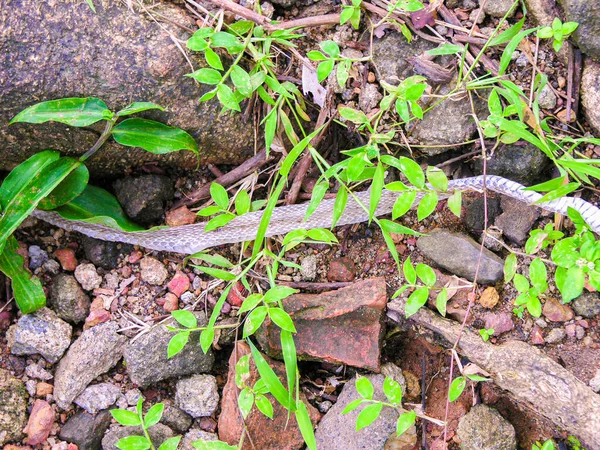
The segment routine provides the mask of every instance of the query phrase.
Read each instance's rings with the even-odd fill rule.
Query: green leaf
[[[512,56],[516,49],[519,43],[528,35],[536,31],[536,28],[532,28],[518,33],[510,40],[502,54],[500,61],[498,74],[503,75],[511,62]]]
[[[197,328],[197,319],[191,311],[185,310],[176,310],[171,312],[172,317],[181,325],[187,328]]]
[[[238,216],[248,213],[250,211],[251,201],[249,194],[246,190],[240,190],[237,194],[235,198],[235,209]]]
[[[164,408],[164,403],[159,403],[152,406],[148,411],[144,417],[144,425],[148,428],[158,423],[161,418],[163,414]]]
[[[571,182],[569,183],[549,192],[543,196],[537,201],[533,204],[539,204],[547,202],[563,197],[579,188],[581,183],[577,182]]]
[[[296,405],[289,402],[288,392],[282,384],[278,377],[252,342],[251,340],[247,340],[248,344],[250,347],[253,358],[261,378],[269,390],[269,391],[278,402],[287,409],[291,411],[295,411]]]
[[[500,45],[510,41],[513,37],[517,35],[522,28],[525,22],[525,15],[520,21],[516,23],[506,30],[496,36],[487,44],[491,47]]]
[[[264,296],[264,302],[269,303],[277,302],[286,298],[298,292],[298,290],[287,286],[275,286],[267,291]]]
[[[96,13],[96,9],[94,5],[92,0],[86,0],[86,1],[90,8],[94,13]]]
[[[168,439],[163,442],[158,449],[159,450],[177,450],[179,443],[182,438],[182,436],[175,436],[173,437]]]
[[[233,214],[229,213],[226,213],[219,215],[208,221],[203,231],[211,231],[224,226],[231,221],[237,217]]]
[[[269,113],[265,119],[265,146],[268,153],[271,148],[275,135],[277,124],[277,112],[276,114],[277,109],[272,109]]]
[[[189,332],[180,332],[175,334],[170,340],[168,344],[167,353],[168,359],[173,357],[183,350],[189,339]]]
[[[447,305],[448,297],[447,289],[445,287],[437,294],[436,299],[436,307],[440,314],[445,317],[447,309]]]
[[[308,220],[308,219],[316,210],[320,204],[324,197],[329,186],[328,181],[322,180],[317,183],[314,187],[311,196],[311,200],[305,214],[304,221]]]
[[[246,387],[246,388],[242,389],[238,396],[238,406],[242,415],[244,419],[247,418],[251,411],[254,404],[254,395],[250,389]]]
[[[409,158],[405,157],[398,158],[400,166],[400,169],[408,179],[413,185],[419,188],[423,188],[425,183],[425,176],[420,166],[416,162]]]
[[[242,112],[241,111],[238,100],[237,100],[235,95],[229,86],[223,84],[219,84],[217,88],[217,96],[222,105],[227,108],[238,112]]]
[[[368,123],[369,121],[368,117],[361,111],[346,107],[339,108],[339,113],[341,117],[352,122],[356,124],[361,124]]]
[[[224,70],[221,60],[219,56],[213,49],[209,48],[207,48],[204,55],[206,61],[209,65],[215,69],[220,70]]]
[[[372,424],[379,416],[383,407],[382,403],[374,403],[366,406],[359,414],[357,418],[356,427],[357,431],[362,429]]]
[[[208,441],[198,440],[193,443],[193,446],[198,450],[238,450],[238,446],[232,446],[224,442],[220,441]]]
[[[215,69],[209,68],[202,68],[193,72],[184,76],[190,77],[196,80],[201,83],[211,85],[218,85],[221,81],[223,77],[221,73]]]
[[[233,83],[236,87],[239,92],[246,97],[248,97],[252,94],[253,90],[252,82],[248,73],[242,68],[238,65],[235,65],[232,70],[230,76]]]
[[[255,398],[255,403],[259,411],[264,414],[267,418],[273,419],[273,407],[271,403],[268,398],[261,394],[257,394]]]
[[[432,166],[428,166],[426,170],[427,178],[430,184],[435,188],[443,192],[447,191],[448,187],[448,180],[444,172],[440,169],[436,167]]]
[[[337,223],[341,217],[345,209],[347,203],[348,197],[348,193],[345,186],[341,186],[336,195],[332,216],[332,228],[336,226]]]
[[[321,82],[327,78],[333,69],[335,64],[335,60],[331,59],[327,59],[319,64],[317,68],[317,78],[319,82]]]
[[[226,281],[230,281],[235,279],[236,277],[235,275],[229,272],[223,270],[201,266],[194,265],[192,266],[203,272],[209,275]]]
[[[361,404],[365,402],[364,398],[360,398],[354,400],[347,405],[344,409],[341,414],[344,415],[358,408]]]
[[[73,171],[47,196],[40,201],[38,205],[38,209],[45,210],[51,210],[64,205],[79,196],[86,188],[89,178],[89,171],[85,165],[82,165]]]
[[[137,436],[128,436],[121,439],[114,445],[121,450],[146,450],[151,448],[151,443],[146,437],[142,436]]]
[[[512,253],[506,258],[505,262],[503,272],[504,270],[504,283],[508,283],[512,280],[516,273],[517,267],[517,259],[516,254]]]
[[[22,187],[15,195],[8,199],[2,218],[0,220],[0,252],[2,252],[8,238],[17,228],[33,211],[41,200],[47,196],[57,186],[74,170],[81,166],[81,162],[69,157],[63,157],[44,166],[29,178],[27,184]]]
[[[308,58],[313,61],[324,61],[328,59],[329,58],[322,53],[322,52],[313,50],[308,52],[307,55]]]
[[[563,297],[563,303],[567,303],[576,298],[582,293],[585,281],[585,275],[582,269],[576,266],[566,269],[558,267],[555,274],[555,281],[557,286]]]
[[[416,313],[420,308],[426,304],[428,298],[429,292],[429,288],[425,287],[422,287],[415,290],[409,297],[406,303],[405,308],[406,318],[407,318]]]
[[[151,102],[134,102],[129,105],[116,113],[116,116],[121,117],[130,115],[150,110],[156,110],[165,111],[165,108],[155,103]]]
[[[445,43],[434,49],[426,51],[425,53],[432,56],[445,55],[449,55],[462,53],[464,51],[464,47],[460,45],[451,44]]]
[[[294,402],[293,395],[296,380],[299,375],[297,362],[298,360],[296,349],[293,337],[291,332],[286,330],[281,330],[280,335],[280,341],[286,374],[286,378],[289,396],[288,400],[290,404]]]
[[[526,305],[528,312],[534,317],[538,318],[540,317],[542,312],[542,308],[541,303],[537,296],[534,296],[530,295]]]
[[[137,426],[141,425],[141,420],[137,413],[131,411],[120,409],[109,410],[112,416],[119,424],[127,426]]]
[[[229,203],[229,198],[227,192],[225,188],[219,184],[213,182],[210,186],[210,193],[212,198],[215,202],[222,210],[227,210]]]
[[[562,25],[562,32],[565,37],[569,35],[575,31],[578,27],[580,23],[574,22],[567,22]]]
[[[215,32],[211,37],[211,42],[214,47],[220,47],[224,48],[231,54],[239,53],[244,50],[244,45],[233,35],[229,33],[225,32]]]
[[[10,124],[21,122],[34,123],[38,124],[50,121],[58,122],[77,127],[85,127],[93,124],[101,120],[110,120],[113,114],[102,100],[91,97],[89,98],[66,98],[38,103],[18,113],[9,123]]]
[[[529,274],[530,280],[533,286],[537,288],[540,294],[544,292],[548,288],[547,279],[547,272],[546,267],[543,262],[540,258],[535,258],[531,263],[529,269]]]
[[[530,287],[530,285],[528,281],[523,275],[519,274],[515,274],[514,277],[514,283],[515,287],[520,293],[528,291]]]
[[[134,147],[139,147],[153,154],[164,154],[180,150],[187,150],[197,153],[198,149],[197,143],[192,136],[179,128],[167,126],[161,123],[150,120],[138,118],[131,118],[125,120],[117,125],[113,129],[113,136],[116,142],[122,145]]]
[[[397,421],[396,428],[396,432],[398,436],[399,436],[405,432],[416,423],[416,413],[413,411],[408,411],[400,415]]]
[[[203,351],[206,354],[212,345],[215,336],[215,332],[213,326],[209,324],[209,328],[206,329],[201,332],[200,337],[200,344]],[[220,307],[219,310],[220,312]]]
[[[401,404],[402,400],[402,389],[399,383],[395,381],[391,378],[386,376],[383,385],[383,391],[387,398],[390,403],[397,405]]]
[[[386,219],[382,219],[378,221],[381,227],[381,228],[389,233],[403,234],[412,235],[423,235],[409,228],[392,221]]]
[[[455,379],[451,383],[448,395],[449,402],[453,402],[458,399],[464,390],[466,386],[466,377],[460,376]]]
[[[208,42],[205,40],[209,38],[215,33],[213,29],[209,27],[204,27],[206,28],[201,28],[194,32],[191,38],[189,38],[185,45],[191,50],[196,51],[205,51],[208,46]]]
[[[417,275],[426,286],[432,287],[436,281],[436,277],[435,273],[432,268],[425,264],[419,263],[416,267],[416,271]]]
[[[430,191],[425,194],[419,203],[417,209],[417,216],[419,221],[421,221],[433,213],[438,203],[438,194],[434,191]]]
[[[403,193],[399,195],[395,202],[393,206],[392,213],[392,217],[394,221],[409,211],[414,202],[416,198],[417,192],[412,190]]]
[[[128,231],[142,231],[145,229],[131,221],[125,214],[115,197],[106,190],[91,185],[87,185],[83,193],[65,205],[55,210],[61,217],[71,220],[76,220],[105,225],[117,229]]]
[[[245,320],[243,330],[243,337],[245,338],[251,335],[261,326],[265,319],[267,315],[267,307],[263,306],[257,307],[248,314]]]
[[[14,236],[10,236],[7,241],[4,251],[0,254],[0,270],[10,279],[15,300],[20,311],[24,314],[29,314],[45,306],[46,302],[46,298],[43,288],[39,279],[32,277],[30,272],[24,266],[25,260],[18,252],[19,246],[17,241]]]
[[[338,45],[338,44],[331,40],[326,40],[328,41],[321,42],[319,45],[324,52],[333,58],[337,58],[340,54],[340,49]]]
[[[403,266],[403,274],[405,279],[408,283],[412,285],[416,284],[417,277],[415,269],[411,261],[410,256],[404,261]]]
[[[317,446],[312,423],[306,405],[301,400],[296,403],[297,407],[295,413],[296,420],[302,436],[309,450],[316,450]]]
[[[447,205],[451,212],[456,216],[460,218],[461,217],[462,201],[462,191],[456,191],[447,199]]]
[[[379,163],[376,168],[371,187],[370,197],[369,212],[369,221],[371,221],[375,215],[375,212],[379,203],[383,189],[385,171],[382,163]]]
[[[269,308],[268,313],[272,321],[276,324],[282,329],[290,332],[295,333],[296,331],[293,321],[287,312],[280,308]]]
[[[338,83],[338,84],[341,88],[345,88],[347,81],[349,77],[349,71],[348,64],[344,61],[341,62],[336,65],[336,76]]]
[[[373,396],[374,392],[374,388],[372,382],[368,378],[364,377],[358,377],[355,383],[356,389],[358,393],[362,398],[370,400]]]
[[[207,262],[211,264],[226,268],[230,268],[235,267],[229,260],[222,256],[218,254],[211,254],[200,252],[201,253],[196,253],[189,256],[189,259],[199,259]]]
[[[211,205],[204,208],[197,212],[197,215],[201,217],[207,217],[220,213],[223,209],[216,205]]]

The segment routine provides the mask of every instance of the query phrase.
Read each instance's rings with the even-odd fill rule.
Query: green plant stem
[[[105,128],[99,138],[96,142],[85,154],[80,157],[79,161],[83,163],[97,152],[100,148],[108,139],[112,133],[112,129],[117,121],[118,117],[115,116],[113,119],[107,121]]]
[[[140,415],[140,419],[142,423],[141,427],[142,425],[143,432],[150,445],[151,450],[156,450],[153,444],[147,429],[143,420],[143,418],[141,414]]]

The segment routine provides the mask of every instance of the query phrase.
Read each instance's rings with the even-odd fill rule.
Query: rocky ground
[[[184,435],[180,449],[192,449],[192,442],[199,439],[238,442],[242,429],[234,379],[235,361],[250,351],[238,338],[237,312],[248,294],[241,285],[230,292],[218,323],[224,327],[207,355],[196,344],[199,333],[191,333],[190,342],[178,356],[167,358],[172,311],[185,308],[194,311],[199,326],[204,325],[225,285],[185,262],[182,256],[91,239],[29,219],[16,233],[29,269],[42,280],[48,299],[47,307],[26,317],[17,312],[7,284],[0,296],[0,446],[8,450],[24,449],[113,450],[118,439],[142,431],[116,424],[108,411],[113,408],[132,408],[143,395],[145,408],[162,401],[167,406],[161,422],[149,430],[155,445],[175,435]],[[367,376],[375,386],[375,398],[382,398],[383,373],[403,385],[406,403],[423,404],[427,416],[444,419],[450,370],[447,343],[432,333],[385,312],[387,302],[403,281],[377,227],[361,224],[334,229],[339,246],[301,245],[285,256],[302,267],[281,269],[278,281],[306,288],[284,304],[296,321],[302,392],[310,404],[319,449],[443,449],[442,427],[423,421],[400,437],[392,437],[398,413],[388,409],[371,427],[355,432],[356,411],[342,417],[341,412],[357,396],[353,380],[358,373]],[[467,318],[468,290],[454,289],[448,305],[448,316],[474,330],[494,328],[493,345],[518,339],[538,348],[600,394],[600,296],[590,287],[574,302],[564,306],[554,285],[543,300],[542,318],[514,315],[515,289],[503,283],[505,248],[489,241],[481,259],[475,303]],[[548,439],[565,440],[569,433],[491,383],[480,383],[468,389],[448,409],[448,448],[479,449],[530,449],[534,442]],[[415,213],[409,213],[403,222],[428,236],[421,237],[393,236],[400,257],[437,266],[438,286],[457,288],[472,281],[478,264],[481,234],[484,226],[484,197],[479,194],[466,195],[460,220],[441,203],[434,214],[419,224]],[[577,40],[588,55],[583,68],[579,122],[568,125],[559,120],[565,113],[568,60],[545,44],[539,47],[537,65],[549,78],[549,86],[539,104],[559,132],[600,134],[600,117],[596,107],[600,94],[600,64],[590,58],[600,54],[600,43],[582,31],[600,21],[600,11],[592,4],[582,13],[582,2],[564,0],[566,10],[583,24]],[[207,168],[192,175],[150,164],[127,176],[102,182],[114,192],[130,218],[147,225],[161,223],[171,203],[215,177]],[[463,177],[483,172],[481,160],[465,158],[442,164],[477,147],[440,152],[440,148],[472,140],[476,132],[468,102],[445,101],[419,122],[409,139],[428,164],[441,164],[449,176]],[[389,30],[375,39],[373,64],[359,63],[355,69],[366,81],[336,93],[341,102],[370,113],[382,97],[377,81],[410,72],[405,60],[435,46],[419,38],[410,46],[400,34]],[[491,194],[487,199],[487,222],[502,231],[499,238],[514,250],[522,251],[530,230],[552,222],[554,217],[536,208]],[[528,144],[516,143],[497,149],[487,163],[487,171],[529,185],[549,178],[549,161]],[[273,421],[254,411],[244,422],[256,449],[303,449],[301,433],[282,407],[275,408]],[[487,0],[479,14],[477,0],[446,1],[465,27],[480,19],[478,30],[485,36],[513,2]],[[308,43],[330,38],[342,42],[364,43],[364,37],[348,26],[306,29]],[[530,82],[532,48],[518,49],[513,56],[509,78],[521,86]],[[267,322],[257,338],[276,374],[286,374],[278,359],[278,335]],[[276,1],[275,9],[289,18],[331,12],[329,1],[290,6]],[[167,213],[165,222],[172,226],[193,222],[196,215],[185,208]],[[213,251],[235,262],[243,250],[239,244],[217,248]],[[526,1],[533,17],[544,24],[545,3]],[[343,51],[362,58],[367,51],[348,45]],[[589,146],[582,151],[590,158],[600,154],[600,146]],[[597,192],[584,190],[582,196],[597,204]],[[312,176],[310,172],[303,190],[309,195]],[[449,29],[438,23],[435,30],[443,36]],[[253,282],[267,286],[259,272]],[[340,289],[321,291],[325,282]],[[224,173],[232,167],[225,164],[218,166]],[[257,378],[256,368],[251,367],[251,377]],[[482,118],[487,114],[481,101]]]

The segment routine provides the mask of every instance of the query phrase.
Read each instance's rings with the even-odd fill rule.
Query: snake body
[[[137,232],[126,232],[102,225],[79,221],[66,220],[54,212],[35,210],[34,215],[38,218],[69,231],[77,231],[92,238],[132,244],[153,250],[191,254],[216,246],[254,240],[264,211],[251,212],[238,217],[219,229],[208,232],[204,231],[205,223],[199,223],[169,228]],[[304,204],[276,207],[273,211],[265,236],[281,235],[298,229],[331,228],[335,199],[321,200],[315,212],[306,220],[304,220],[308,205]],[[454,191],[474,190],[479,191],[485,189],[505,195],[531,205],[543,196],[535,191],[526,191],[523,185],[501,177],[489,175],[454,180],[450,181],[447,192],[439,195],[441,199],[446,198]],[[596,233],[600,232],[600,209],[581,198],[564,197],[536,205],[545,210],[566,215],[569,207],[577,210]],[[369,215],[361,204],[368,207],[370,194],[366,191],[357,193],[349,197],[345,210],[337,223],[338,226],[362,222],[369,220]],[[384,189],[376,210],[377,217],[391,213],[395,201],[402,192],[395,192]],[[424,193],[419,192],[413,206],[417,205]]]

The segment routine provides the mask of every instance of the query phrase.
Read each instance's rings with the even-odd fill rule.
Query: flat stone
[[[380,366],[381,338],[384,331],[383,319],[387,300],[385,280],[380,277],[357,282],[350,286],[316,295],[306,294],[299,294],[288,297],[282,301],[284,308],[293,319],[297,332],[294,336],[297,354],[300,359],[318,360],[344,364],[379,371]],[[271,356],[279,358],[281,354],[280,329],[267,318],[256,336],[264,351]]]
[[[125,212],[130,218],[139,223],[147,225],[160,219],[163,215],[165,202],[172,199],[174,191],[172,181],[164,175],[149,174],[136,177],[127,177],[115,181],[113,185],[117,199],[122,206]]]
[[[193,443],[199,440],[211,442],[214,441],[218,441],[218,437],[216,434],[207,432],[199,429],[192,429],[185,434],[182,439],[180,443],[180,450],[197,450],[193,445]]]
[[[542,309],[542,314],[549,320],[553,322],[565,322],[574,318],[574,314],[570,307],[562,303],[554,297],[548,297],[545,302]]]
[[[143,436],[144,434],[141,427],[128,427],[118,425],[112,426],[104,436],[101,441],[103,450],[120,450],[115,444],[121,439],[128,436]],[[173,431],[165,425],[158,423],[148,429],[149,436],[154,446],[157,448],[166,440],[174,436]]]
[[[140,261],[141,277],[142,281],[146,282],[153,285],[162,285],[166,280],[168,276],[168,272],[164,265],[159,261],[155,258],[149,257],[145,257]]]
[[[484,9],[485,13],[493,17],[502,18],[509,12],[513,6],[514,2],[511,0],[489,0],[484,3]],[[511,14],[507,17],[512,17],[517,8],[513,8]]]
[[[194,332],[190,334],[189,342],[180,353],[169,359],[167,355],[168,343],[175,334],[166,329],[165,325],[178,326],[173,319],[163,324],[154,326],[151,330],[135,340],[129,342],[125,349],[124,356],[128,373],[132,381],[138,385],[144,387],[161,380],[173,377],[190,375],[199,373],[210,372],[214,360],[212,349],[205,355],[198,343],[200,332]],[[204,326],[208,323],[204,312],[195,313],[199,327]]]
[[[485,314],[484,318],[485,322],[485,329],[494,329],[494,336],[497,336],[501,334],[505,333],[514,329],[514,323],[512,319],[512,315],[506,312],[502,312],[498,313],[489,313]]]
[[[270,394],[265,394],[273,406],[273,420],[268,418],[254,408],[243,422],[238,406],[238,389],[235,383],[235,367],[239,358],[250,354],[250,349],[244,341],[238,341],[229,359],[227,381],[222,393],[221,411],[218,421],[219,439],[231,445],[238,445],[241,436],[245,428],[249,436],[243,443],[242,450],[260,449],[265,450],[299,450],[304,448],[304,441],[295,420],[289,420],[288,411],[276,401]],[[264,357],[279,378],[283,380],[286,376],[284,364]],[[313,426],[317,423],[320,413],[308,402],[302,393],[299,398],[306,404]],[[259,377],[258,372],[251,358],[249,377],[245,380],[247,385],[253,386]]]
[[[79,450],[100,450],[102,438],[111,423],[112,417],[109,411],[102,411],[96,415],[92,415],[86,412],[80,411],[68,419],[61,427],[59,435],[60,439],[67,442],[76,444]]]
[[[23,435],[22,431],[26,424],[27,420],[27,401],[28,395],[24,383],[10,374],[7,370],[0,369],[0,446],[8,442],[20,440]]]
[[[23,432],[28,435],[26,442],[30,445],[37,445],[43,443],[49,436],[55,421],[55,412],[48,402],[44,400],[36,399],[30,414],[28,422]]]
[[[350,258],[346,257],[342,257],[331,260],[330,264],[327,277],[330,281],[347,282],[353,281],[356,275],[356,270],[354,262]]]
[[[376,421],[369,426],[358,431],[356,429],[356,420],[363,407],[358,408],[347,414],[341,415],[348,404],[360,397],[355,386],[356,378],[346,383],[336,402],[322,419],[315,434],[318,450],[337,450],[341,448],[345,450],[379,450],[384,448],[396,448],[385,446],[389,438],[395,435],[398,412],[390,408],[384,408]],[[373,399],[385,401],[386,397],[383,393],[383,384],[385,377],[381,375],[367,375],[374,388]],[[416,438],[416,429],[413,425],[407,432],[407,437],[412,436]]]
[[[174,405],[169,402],[163,401],[165,408],[161,417],[160,422],[164,424],[173,430],[178,433],[184,433],[191,427],[193,420],[191,416],[181,409]]]
[[[484,404],[479,404],[472,407],[470,411],[465,416],[461,418],[456,432],[461,440],[460,448],[466,450],[516,450],[517,446],[515,428],[495,410]]]
[[[118,325],[113,321],[96,326],[84,331],[81,335],[71,346],[65,357],[61,359],[55,374],[54,397],[59,408],[66,409],[71,403],[86,388],[90,382],[113,367],[122,357],[127,338],[117,333]]]
[[[553,328],[548,334],[545,339],[546,343],[552,344],[560,342],[565,338],[567,333],[564,329],[560,328]]]
[[[122,395],[120,388],[110,383],[98,383],[100,384],[91,385],[85,388],[83,391],[73,402],[89,413],[94,414],[101,410],[106,409],[115,404]]]
[[[10,328],[7,333],[8,345],[13,355],[22,355],[39,354],[45,358],[48,362],[53,363],[57,361],[64,353],[71,343],[72,327],[67,323],[61,319],[51,310],[47,308],[43,308],[33,313],[22,316],[17,323]]]
[[[439,229],[432,231],[429,235],[420,237],[417,242],[417,246],[422,253],[440,267],[454,274],[468,279],[473,282],[477,267],[481,246],[471,238],[463,234],[450,232],[446,230]],[[503,278],[504,261],[489,250],[483,248],[480,268],[477,282],[484,284],[494,284]]]
[[[571,303],[574,310],[576,314],[587,318],[593,318],[598,315],[600,315],[600,295],[596,292],[584,292],[576,299]]]
[[[58,274],[54,279],[50,293],[49,300],[50,306],[60,318],[72,323],[79,323],[85,320],[90,310],[91,301],[89,297],[83,290],[78,282],[72,275],[62,274]]]
[[[195,418],[211,416],[218,407],[219,397],[216,379],[213,375],[193,375],[193,376],[179,380],[176,385],[175,404],[183,411]]]
[[[540,209],[506,196],[502,196],[501,204],[503,212],[495,219],[495,226],[502,230],[504,236],[518,245],[523,245],[527,240],[529,236],[529,232],[540,215]]]

